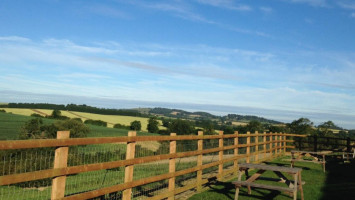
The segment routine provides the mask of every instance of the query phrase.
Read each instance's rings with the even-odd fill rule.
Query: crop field
[[[105,115],[89,113],[70,111],[61,111],[61,114],[70,118],[80,118],[84,121],[88,119],[96,120],[100,120],[104,121],[108,123],[107,125],[110,129],[111,128],[117,123],[125,125],[130,125],[131,122],[136,120],[141,122],[142,127],[142,131],[147,131],[148,119],[149,118],[137,117],[128,116],[110,115]],[[4,108],[5,112],[21,115],[29,116],[34,113],[41,114],[51,115],[51,114],[53,110],[45,109],[34,109],[36,110],[21,108]],[[164,129],[165,127],[160,126],[159,129]],[[161,120],[160,122],[159,120],[160,124],[162,124]]]

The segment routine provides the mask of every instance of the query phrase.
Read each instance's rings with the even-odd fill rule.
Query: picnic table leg
[[[325,155],[323,155],[323,170],[325,174],[325,161],[326,163],[325,159]]]
[[[235,200],[238,200],[240,187],[239,185],[236,185]],[[238,181],[241,181],[241,176],[242,178],[243,171],[239,170],[238,179]]]
[[[298,175],[299,177],[299,188],[301,195],[301,200],[304,200],[303,189],[302,182],[301,173],[300,171]]]
[[[294,177],[294,182],[293,195],[293,199],[296,200],[297,200],[297,196],[298,186],[297,188],[298,184],[298,174],[295,174]]]

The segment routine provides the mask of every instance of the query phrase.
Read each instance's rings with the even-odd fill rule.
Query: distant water
[[[146,101],[128,100],[104,98],[77,96],[46,94],[37,94],[24,92],[10,91],[0,91],[0,102],[25,103],[41,103],[64,104],[83,104],[103,108],[114,108],[118,109],[139,108],[150,108],[159,107],[176,109],[180,109],[192,112],[197,111],[201,111],[208,112],[215,115],[240,114],[241,115],[253,115],[265,118],[288,123],[301,117],[305,117],[313,121],[316,125],[329,120],[333,121],[336,124],[344,128],[351,129],[355,129],[355,115],[348,115],[332,113],[312,112],[298,112],[294,111],[259,108],[235,106],[212,105],[204,104],[173,103],[165,102],[154,102]]]

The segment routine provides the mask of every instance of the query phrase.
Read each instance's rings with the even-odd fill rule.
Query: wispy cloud
[[[137,94],[143,94],[146,100],[153,101],[188,102],[227,105],[233,105],[274,108],[281,108],[288,110],[316,111],[321,110],[355,113],[355,110],[350,110],[355,94],[355,83],[352,76],[355,72],[355,62],[353,55],[339,54],[332,52],[298,52],[280,53],[231,48],[221,48],[205,45],[125,44],[126,43],[98,42],[82,45],[72,41],[64,39],[60,40],[53,38],[40,41],[33,41],[21,40],[9,43],[5,40],[0,40],[0,90],[11,90],[66,94],[68,95],[83,94],[91,96],[104,96],[114,98],[137,99]],[[151,56],[149,52],[169,52],[168,55]],[[327,64],[325,68],[319,60]],[[138,54],[133,52],[144,52]],[[173,100],[168,98],[174,96]]]
[[[355,18],[355,12],[353,12],[353,14],[352,12],[350,16],[353,18]]]
[[[355,10],[355,3],[354,2],[350,3],[352,2],[338,2],[338,5],[342,8],[351,10]]]
[[[231,10],[240,11],[251,11],[252,9],[249,5],[237,4],[234,3],[234,1],[228,0],[198,0],[196,1],[202,4],[208,5],[216,7],[218,7]]]
[[[263,6],[258,8],[263,12],[267,14],[269,14],[273,12],[273,9],[270,7]]]
[[[0,41],[6,41],[21,42],[27,42],[31,41],[30,39],[22,37],[16,36],[7,36],[3,37],[0,37]]]
[[[327,0],[290,0],[290,2],[295,3],[302,3],[317,7],[326,7],[328,5]]]
[[[106,5],[100,4],[94,4],[96,5],[87,6],[85,9],[90,12],[95,14],[98,15],[109,17],[119,18],[126,19],[130,19],[131,17],[131,15],[121,10],[115,9],[117,8],[110,7]]]

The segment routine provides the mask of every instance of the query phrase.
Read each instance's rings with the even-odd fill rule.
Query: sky
[[[94,106],[121,108],[156,106],[185,109],[192,111],[208,111],[215,114],[225,114],[230,113],[255,115],[285,122],[290,122],[301,117],[306,117],[318,124],[330,120],[345,128],[355,128],[355,34],[355,0],[234,0],[195,0],[133,1],[109,0],[104,1],[14,0],[0,0],[0,102],[87,103]]]

